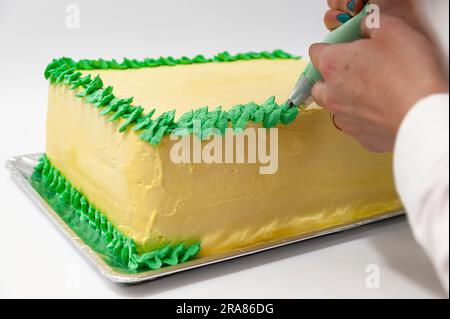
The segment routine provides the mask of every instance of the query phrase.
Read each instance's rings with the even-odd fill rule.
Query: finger
[[[312,63],[316,69],[317,70],[321,69],[320,68],[319,63],[321,54],[326,47],[330,45],[327,44],[319,43],[317,43],[310,46],[309,51],[310,58]]]
[[[364,6],[367,1],[368,0],[328,0],[328,5],[330,9],[339,11],[350,14],[352,16],[353,16],[360,12]]]
[[[324,81],[319,81],[315,83],[311,92],[313,98],[317,105],[324,107],[326,107],[325,102],[326,91],[327,91],[326,85]]]
[[[333,30],[339,27],[346,22],[351,19],[350,15],[344,12],[337,10],[332,9],[327,11],[324,17],[324,23],[326,27],[330,30]]]
[[[369,0],[355,0],[353,1],[349,1],[349,4],[348,2],[347,6],[352,14],[355,15],[362,11],[362,10],[368,1]]]

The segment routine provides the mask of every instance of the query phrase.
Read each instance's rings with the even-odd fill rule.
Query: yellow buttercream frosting
[[[278,127],[278,171],[271,175],[260,174],[258,164],[216,164],[196,163],[176,164],[170,158],[171,147],[177,142],[165,137],[157,147],[141,140],[138,133],[129,129],[119,134],[119,128],[123,121],[107,122],[98,109],[78,97],[64,85],[50,85],[46,153],[53,165],[124,233],[134,239],[140,252],[148,251],[165,242],[201,241],[201,256],[240,248],[277,238],[309,232],[401,209],[392,179],[391,154],[371,154],[353,140],[334,128],[327,111],[316,106],[301,112],[292,124]],[[116,96],[120,98],[134,97],[134,105],[141,105],[148,111],[156,106],[158,114],[173,109],[177,109],[177,117],[187,111],[207,105],[212,108],[220,105],[227,109],[234,105],[254,101],[260,103],[274,94],[279,102],[286,99],[305,63],[301,60],[251,60],[225,63],[211,63],[123,70],[95,70],[82,72],[101,76],[105,85],[112,85]]]

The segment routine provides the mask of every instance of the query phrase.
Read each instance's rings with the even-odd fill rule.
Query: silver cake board
[[[31,176],[38,161],[42,154],[32,154],[12,157],[7,160],[5,165],[13,180],[21,187],[34,203],[36,203],[57,227],[93,265],[103,276],[115,282],[120,283],[135,284],[160,278],[177,273],[257,253],[322,236],[340,232],[395,217],[405,214],[403,211],[391,212],[334,227],[295,236],[278,239],[230,252],[203,257],[199,257],[194,259],[174,266],[164,267],[157,270],[152,270],[135,273],[124,273],[112,267],[96,252],[79,237],[62,219],[45,200],[34,188],[31,183]]]

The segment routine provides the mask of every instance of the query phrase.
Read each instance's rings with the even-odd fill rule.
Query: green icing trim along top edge
[[[33,170],[42,175],[43,181],[48,189],[54,192],[59,200],[72,208],[75,214],[81,221],[86,223],[95,230],[97,234],[103,238],[107,244],[106,248],[120,264],[131,270],[144,270],[148,269],[153,270],[168,266],[173,266],[188,261],[197,255],[200,249],[200,241],[186,247],[184,243],[179,243],[175,245],[166,244],[155,250],[139,254],[137,252],[134,240],[121,232],[92,204],[87,199],[80,191],[73,187],[69,181],[52,165],[46,155],[43,155]]]
[[[175,110],[164,112],[156,118],[152,119],[155,109],[144,115],[142,107],[131,105],[133,98],[123,99],[115,97],[111,85],[103,89],[103,83],[99,75],[92,79],[90,74],[83,77],[79,70],[110,69],[123,69],[179,65],[188,64],[216,62],[232,62],[241,60],[264,59],[300,59],[300,57],[292,55],[281,50],[276,50],[272,52],[264,51],[259,53],[255,52],[241,53],[232,56],[226,51],[218,54],[211,58],[198,55],[193,58],[184,57],[177,59],[172,57],[153,59],[135,60],[125,59],[120,63],[115,60],[74,60],[66,57],[55,59],[48,65],[44,73],[46,79],[49,79],[51,84],[66,84],[71,90],[82,89],[75,95],[79,98],[84,98],[85,102],[102,109],[101,115],[108,116],[107,121],[113,122],[121,118],[125,120],[118,132],[123,132],[132,125],[132,131],[141,131],[140,138],[144,141],[156,146],[164,136],[174,132],[193,133],[202,139],[208,138],[211,132],[223,134],[230,125],[238,132],[246,128],[249,122],[260,124],[265,128],[270,128],[281,124],[286,125],[294,121],[298,114],[298,108],[289,108],[284,104],[276,104],[275,97],[271,97],[261,104],[253,102],[233,106],[230,110],[225,111],[218,107],[210,112],[206,106],[182,114],[178,121],[175,121]],[[199,121],[200,131],[194,132],[194,121]]]
[[[50,75],[50,71],[64,64],[70,67],[78,70],[113,69],[117,69],[121,70],[126,69],[133,69],[149,67],[170,66],[204,63],[217,62],[232,62],[242,60],[269,59],[300,59],[301,57],[290,54],[282,50],[275,50],[271,52],[267,51],[240,53],[233,55],[226,51],[217,54],[211,58],[207,58],[202,55],[196,55],[195,57],[191,58],[184,56],[180,58],[166,57],[160,57],[156,59],[150,58],[146,58],[142,60],[124,58],[122,62],[118,62],[116,59],[106,60],[101,58],[97,59],[84,59],[77,61],[67,57],[53,60],[47,67],[44,74],[47,79]]]

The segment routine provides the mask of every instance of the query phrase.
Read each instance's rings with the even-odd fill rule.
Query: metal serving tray
[[[309,239],[325,235],[339,232],[398,216],[403,215],[402,211],[383,214],[372,218],[363,219],[355,223],[343,224],[339,226],[281,239],[274,240],[246,248],[212,256],[199,258],[174,266],[164,267],[160,269],[136,273],[124,273],[105,262],[104,258],[83,241],[63,220],[34,188],[31,183],[31,176],[39,158],[43,154],[34,154],[11,157],[6,162],[6,167],[12,178],[25,192],[43,211],[54,223],[59,230],[72,242],[103,276],[115,282],[122,283],[134,284],[157,279],[168,275],[244,256],[295,243]]]

